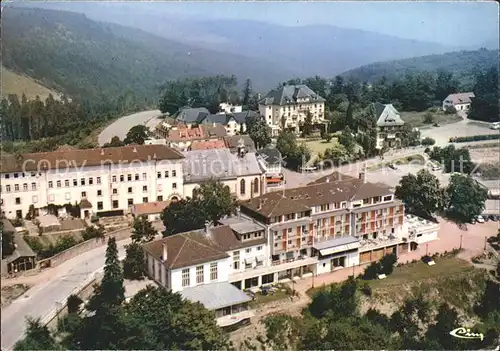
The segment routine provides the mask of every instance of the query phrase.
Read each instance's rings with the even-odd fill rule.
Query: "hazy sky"
[[[494,1],[428,2],[412,1],[403,2],[389,1],[349,1],[328,2],[324,1],[262,1],[202,2],[178,1],[172,2],[140,4],[140,6],[152,6],[156,9],[170,13],[208,19],[218,18],[235,19],[249,19],[291,26],[315,24],[328,24],[342,27],[362,29],[407,38],[446,43],[460,37],[464,46],[494,39],[498,40],[499,22],[499,5]]]

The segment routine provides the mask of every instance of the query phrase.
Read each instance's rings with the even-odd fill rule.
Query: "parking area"
[[[488,134],[497,134],[500,132],[498,130],[494,130],[489,128],[489,123],[483,122],[470,121],[466,119],[460,122],[443,125],[439,127],[432,127],[425,129],[421,129],[421,137],[428,137],[432,138],[436,141],[436,145],[442,146],[448,143],[450,137],[459,137],[479,135]]]

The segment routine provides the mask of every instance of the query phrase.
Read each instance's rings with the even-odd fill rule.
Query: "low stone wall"
[[[67,300],[61,303],[59,307],[54,307],[51,312],[42,319],[42,323],[50,328],[55,329],[57,328],[58,319],[62,318],[68,314],[67,305]],[[85,302],[92,294],[94,290],[93,285],[98,282],[99,282],[101,277],[97,277],[95,274],[90,277],[80,286],[71,293],[81,298]]]
[[[43,269],[44,268],[55,267],[66,261],[86,252],[99,247],[103,246],[107,244],[108,238],[113,237],[118,241],[126,239],[130,237],[131,233],[131,228],[126,228],[105,234],[105,237],[101,239],[92,239],[81,243],[74,246],[51,257],[37,262],[38,267]]]

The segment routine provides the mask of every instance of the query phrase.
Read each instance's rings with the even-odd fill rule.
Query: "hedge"
[[[450,138],[450,142],[460,143],[465,142],[479,141],[488,140],[495,140],[500,139],[500,133],[498,134],[492,134],[480,135],[461,137],[454,137]]]

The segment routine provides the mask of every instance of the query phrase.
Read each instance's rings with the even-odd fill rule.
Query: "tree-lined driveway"
[[[125,116],[120,118],[107,127],[99,134],[98,138],[98,142],[100,146],[111,141],[114,136],[118,136],[122,140],[124,139],[128,131],[133,127],[137,125],[146,125],[150,129],[152,125],[151,121],[154,120],[161,115],[161,110],[150,110],[148,111],[144,111]]]

